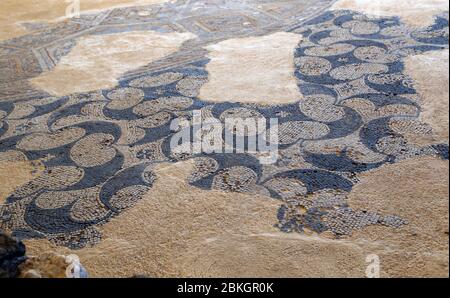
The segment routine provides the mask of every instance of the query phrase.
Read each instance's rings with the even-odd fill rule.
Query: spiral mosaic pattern
[[[287,31],[303,35],[304,39],[296,48],[295,61],[298,86],[305,98],[298,103],[279,106],[260,106],[256,104],[225,103],[215,104],[204,102],[197,98],[201,87],[209,78],[204,66],[209,62],[204,56],[194,61],[156,71],[146,71],[122,80],[116,88],[56,98],[50,97],[0,101],[0,157],[25,155],[28,160],[41,162],[46,166],[43,175],[15,190],[0,208],[0,227],[12,230],[16,236],[24,238],[46,238],[58,244],[78,248],[98,242],[101,236],[96,228],[135,204],[152,186],[156,177],[151,167],[156,163],[194,159],[196,168],[188,183],[205,190],[216,189],[227,191],[264,194],[280,200],[277,226],[284,232],[301,232],[307,229],[320,233],[331,230],[336,236],[349,235],[353,230],[376,224],[396,228],[408,223],[392,214],[380,214],[364,210],[352,210],[346,203],[346,196],[357,181],[356,174],[407,158],[432,154],[448,160],[448,144],[420,147],[408,143],[403,134],[410,132],[430,134],[430,129],[417,120],[420,112],[419,97],[403,70],[402,58],[408,55],[448,48],[448,18],[441,15],[430,28],[412,29],[406,27],[395,18],[370,18],[350,11],[324,12],[306,22],[297,22],[286,27]],[[169,129],[171,120],[182,117],[190,120],[193,110],[201,110],[203,114],[222,122],[231,115],[254,117],[279,118],[280,157],[276,164],[268,166],[259,164],[257,153],[178,155],[171,152],[169,144],[174,132]],[[128,9],[118,9],[104,22],[120,22],[119,13]],[[61,55],[70,43],[57,51]],[[56,33],[48,32],[48,39]]]

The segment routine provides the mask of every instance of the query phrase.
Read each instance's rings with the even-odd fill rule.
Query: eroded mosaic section
[[[207,65],[208,81],[201,89],[199,97],[204,101],[215,102],[228,102],[281,104],[296,102],[301,98],[294,75],[293,53],[301,38],[301,35],[283,32],[278,33],[257,37],[230,39],[207,47],[209,61]]]
[[[323,14],[301,25],[293,26],[290,31],[303,37],[295,52],[295,74],[303,100],[291,104],[267,106],[254,103],[212,103],[198,99],[201,87],[209,80],[206,66],[209,62],[205,55],[200,59],[156,71],[142,72],[124,79],[115,88],[61,97],[50,97],[12,102],[0,102],[0,153],[23,154],[30,160],[42,162],[46,169],[39,177],[15,190],[0,208],[0,228],[11,230],[19,237],[45,237],[56,243],[74,248],[98,242],[101,236],[96,227],[134,205],[152,186],[155,180],[154,164],[194,159],[196,169],[189,178],[189,184],[205,189],[264,194],[280,200],[277,227],[286,232],[310,230],[320,233],[331,230],[336,236],[349,235],[353,230],[376,224],[397,228],[407,223],[393,214],[379,214],[369,210],[353,210],[345,201],[356,181],[358,173],[409,158],[426,155],[439,156],[448,160],[448,144],[421,146],[410,144],[402,135],[405,131],[421,134],[431,134],[429,127],[418,121],[420,110],[419,97],[410,80],[403,72],[403,58],[409,55],[448,48],[448,18],[444,16],[438,18],[433,26],[419,30],[407,27],[394,18],[369,19],[363,15],[347,11],[336,11]],[[170,150],[170,141],[175,132],[170,129],[171,120],[177,118],[192,119],[194,110],[200,110],[205,118],[214,118],[221,122],[229,116],[278,118],[280,157],[275,165],[261,165],[257,154],[238,152],[234,154],[176,154]]]
[[[148,35],[153,32],[155,37],[182,34],[190,34],[198,38],[194,41],[190,42],[181,50],[163,59],[142,65],[139,54],[118,51],[115,56],[130,66],[122,68],[119,63],[116,67],[123,70],[112,80],[103,78],[99,69],[95,69],[95,73],[99,72],[95,80],[104,80],[105,89],[117,84],[118,75],[136,75],[197,61],[206,55],[202,47],[222,40],[253,35],[263,35],[281,31],[320,13],[332,4],[333,0],[285,0],[281,1],[265,0],[211,0],[139,1],[139,6],[130,7],[130,1],[123,7],[113,8],[125,1],[102,1],[102,3],[81,3],[83,14],[78,18],[73,18],[58,22],[58,18],[66,18],[65,13],[66,3],[60,3],[52,9],[51,14],[41,13],[49,3],[57,0],[46,0],[44,4],[33,10],[35,18],[26,13],[31,5],[19,5],[12,1],[7,1],[4,11],[11,12],[8,16],[14,20],[20,20],[24,17],[23,29],[16,38],[16,32],[5,30],[12,33],[11,39],[0,39],[0,101],[26,100],[32,98],[40,98],[50,95],[32,84],[33,79],[54,69],[75,49],[84,49],[87,54],[97,55],[97,63],[104,63],[101,50],[91,52],[80,44],[84,41],[94,40],[101,49],[103,39],[118,43],[111,48],[103,47],[106,56],[114,54],[114,48],[120,48],[120,43],[126,41],[127,35],[136,34],[145,36],[139,40],[145,43]],[[87,87],[96,87],[85,82],[77,89],[77,79],[73,79],[73,87],[66,83],[65,93],[71,87],[72,92],[88,92]],[[8,18],[6,28],[17,27]],[[70,64],[71,60],[66,67],[79,70],[80,66]],[[147,50],[142,58],[149,59],[152,53]],[[142,50],[142,43],[133,46]],[[122,40],[111,41],[118,35]],[[94,7],[106,9],[90,11]],[[53,76],[58,80],[65,80],[60,76]],[[89,63],[83,67],[88,71]],[[110,65],[106,64],[106,69],[111,69]],[[110,39],[102,35],[111,35]],[[150,6],[145,3],[156,3]],[[131,70],[134,66],[139,68]]]

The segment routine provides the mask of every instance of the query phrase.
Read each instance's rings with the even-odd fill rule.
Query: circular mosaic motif
[[[431,130],[417,119],[420,113],[419,98],[410,79],[403,73],[404,65],[400,58],[407,55],[448,48],[448,21],[438,17],[434,26],[412,30],[395,18],[368,19],[361,14],[345,11],[321,12],[331,1],[325,2],[306,14],[304,7],[299,8],[298,16],[286,19],[305,20],[282,25],[290,32],[302,35],[303,40],[296,49],[293,61],[298,87],[303,96],[297,103],[276,106],[234,103],[213,104],[201,101],[197,97],[203,84],[208,80],[207,64],[209,60],[203,46],[218,38],[248,35],[250,31],[241,32],[232,22],[221,21],[204,23],[210,30],[197,32],[202,45],[186,44],[176,53],[123,77],[115,88],[56,98],[38,95],[17,99],[7,89],[0,103],[0,161],[25,160],[43,164],[45,170],[33,180],[17,188],[0,207],[0,229],[8,229],[23,238],[45,237],[56,244],[77,248],[99,242],[101,235],[95,226],[103,224],[144,197],[158,177],[152,170],[156,163],[194,159],[194,170],[187,182],[200,189],[265,194],[280,201],[279,212],[273,215],[279,229],[285,232],[302,232],[305,228],[317,232],[331,231],[337,236],[350,234],[353,230],[376,224],[394,228],[408,223],[394,215],[352,210],[346,203],[346,197],[357,180],[357,173],[368,171],[386,164],[417,156],[432,155],[448,159],[448,144],[421,146],[409,143],[406,134],[431,134]],[[170,140],[179,130],[171,130],[171,119],[192,119],[193,111],[200,111],[205,118],[215,119],[223,125],[226,118],[278,118],[278,160],[269,166],[260,163],[260,152],[210,153],[179,153],[169,148]],[[51,31],[16,39],[7,43],[39,44],[39,38],[55,38]],[[111,14],[103,22],[103,28],[126,21]],[[1,49],[0,56],[12,54]],[[115,13],[126,13],[126,8]],[[61,48],[54,53],[65,53]],[[30,70],[38,64],[29,64]]]

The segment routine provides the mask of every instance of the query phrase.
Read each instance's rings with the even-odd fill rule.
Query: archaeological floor
[[[153,277],[365,277],[369,262],[375,255],[379,260],[381,277],[448,277],[449,263],[449,85],[449,2],[440,0],[202,0],[91,0],[81,0],[79,16],[76,4],[55,0],[0,0],[0,229],[23,241],[30,257],[49,252],[65,255],[76,254],[91,277],[130,277],[137,274]],[[175,150],[171,141],[179,131],[173,125],[175,118],[192,124],[187,129],[195,131],[194,114],[223,125],[226,119],[276,119],[278,124],[268,129],[277,132],[276,146],[278,154],[274,163],[261,163],[261,152],[248,150],[229,152],[187,152]],[[253,131],[230,131],[236,138],[246,142]]]

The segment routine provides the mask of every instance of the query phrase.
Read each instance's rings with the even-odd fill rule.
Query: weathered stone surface
[[[23,0],[19,2],[15,0],[4,0],[0,2],[0,12],[3,12],[0,16],[0,25],[2,29],[0,32],[0,41],[6,39],[12,38],[29,33],[33,31],[26,28],[23,24],[35,22],[37,23],[48,22],[52,23],[70,18],[66,13],[70,3],[69,1],[51,0],[40,1],[30,0]],[[100,10],[131,6],[154,4],[166,2],[170,0],[91,0],[87,1],[80,1],[80,9],[82,13],[91,13]]]
[[[433,129],[433,140],[429,143],[449,142],[449,53],[449,49],[438,51],[407,57],[405,61],[406,73],[414,79],[415,85],[422,98],[423,111],[421,115],[421,120],[431,125]]]
[[[206,68],[210,76],[209,81],[201,88],[199,98],[206,101],[215,102],[234,102],[268,104],[285,104],[299,101],[302,97],[299,91],[294,74],[294,52],[301,39],[300,35],[282,32],[266,36],[235,39],[231,39],[206,47],[209,52],[208,56],[211,60]]]
[[[350,240],[356,242],[367,242],[373,245],[372,252],[380,256],[382,270],[385,276],[392,277],[448,277],[449,271],[449,175],[449,162],[436,158],[425,157],[406,160],[397,164],[387,165],[375,170],[360,175],[361,180],[354,188],[348,199],[349,204],[354,207],[388,213],[394,212],[406,220],[408,224],[399,229],[383,229],[379,227],[373,226],[361,231],[355,231]]]
[[[96,35],[84,37],[78,40],[74,49],[62,59],[55,69],[31,80],[32,84],[54,95],[62,96],[77,92],[86,92],[99,89],[109,88],[115,86],[119,77],[128,71],[135,69],[160,59],[177,51],[183,42],[196,37],[189,33],[161,33],[148,31],[150,32],[131,32],[106,35]]]

